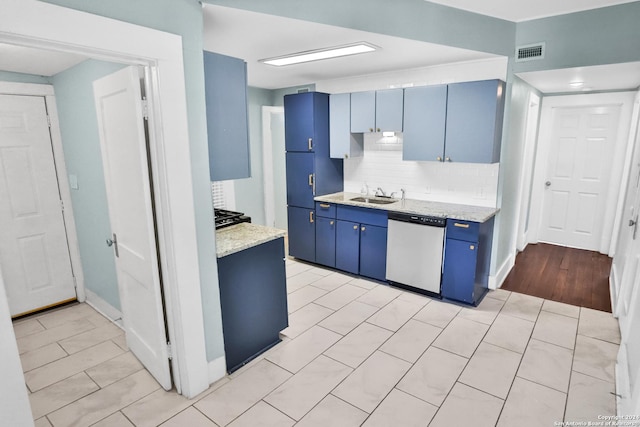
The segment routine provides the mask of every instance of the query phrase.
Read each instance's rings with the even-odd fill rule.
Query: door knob
[[[106,239],[106,243],[108,247],[111,247],[114,243],[115,242],[111,239]],[[630,225],[632,225],[631,223]]]
[[[551,186],[551,182],[550,181],[546,181],[545,183],[545,187],[549,187]]]
[[[119,257],[119,252],[118,245],[117,236],[114,232],[113,234],[113,238],[112,239],[108,238],[106,239],[106,243],[108,247],[114,246],[115,254],[116,257]]]
[[[630,218],[629,223],[628,225],[630,226],[634,226],[636,225],[636,221],[632,219],[631,220]]]

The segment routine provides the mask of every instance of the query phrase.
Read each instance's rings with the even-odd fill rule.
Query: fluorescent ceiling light
[[[357,44],[307,51],[278,57],[259,60],[259,62],[275,66],[282,66],[300,63],[320,60],[363,53],[375,51],[378,47],[365,43],[357,43]]]

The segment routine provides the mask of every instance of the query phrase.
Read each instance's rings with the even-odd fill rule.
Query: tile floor
[[[171,427],[340,426],[552,426],[555,421],[586,421],[615,413],[614,388],[614,364],[620,340],[616,321],[611,314],[499,290],[490,292],[478,308],[461,307],[297,261],[287,260],[290,325],[283,333],[283,342],[230,376],[223,378],[195,399],[188,400],[172,392],[164,392],[127,349],[122,331],[85,304],[80,304],[20,320],[14,323],[36,426],[159,426]]]

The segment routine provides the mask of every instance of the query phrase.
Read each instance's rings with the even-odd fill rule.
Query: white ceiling
[[[552,16],[593,9],[614,5],[632,2],[636,0],[521,0],[428,0],[429,2],[438,3],[447,6],[465,10],[506,20],[517,22]]]
[[[271,89],[308,84],[319,81],[429,66],[433,65],[490,58],[496,55],[361,31],[214,5],[206,5],[204,9],[204,49],[215,52],[244,59],[247,63],[249,85]],[[364,41],[381,48],[374,52],[339,58],[281,67],[275,67],[258,62],[259,60],[299,52],[354,43]]]
[[[85,56],[67,53],[57,52],[33,48],[0,43],[0,70],[13,72],[30,74],[42,76],[52,76],[73,66],[87,59]]]
[[[267,88],[279,88],[343,78],[426,67],[434,65],[493,58],[494,55],[372,33],[213,5],[204,5],[204,49],[242,58],[248,62],[249,85]],[[543,93],[582,91],[585,87],[600,90],[634,89],[640,87],[639,62],[601,66],[523,73],[518,75]],[[526,20],[542,16],[554,15],[627,2],[626,0],[502,0],[431,0],[442,4],[515,21]],[[84,56],[4,44],[0,44],[0,70],[47,76],[52,76],[86,59]],[[381,47],[377,52],[284,67],[273,67],[256,62],[260,59],[320,48],[347,44],[365,41]],[[586,83],[580,88],[571,88],[568,83],[578,78]]]

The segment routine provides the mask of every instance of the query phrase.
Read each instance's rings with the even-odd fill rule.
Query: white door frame
[[[527,223],[527,219],[530,208],[531,192],[531,185],[533,177],[533,173],[537,136],[539,125],[541,97],[532,92],[529,97],[528,103],[525,132],[525,140],[523,160],[523,165],[520,178],[521,187],[518,194],[519,200],[517,204],[518,214],[518,221],[516,243],[516,249],[521,252],[526,248],[528,241],[527,237],[528,233]]]
[[[76,296],[79,302],[84,302],[86,298],[83,273],[75,222],[65,160],[64,155],[53,85],[4,82],[0,82],[0,94],[30,96],[40,96],[45,98],[45,103],[50,122],[50,132],[53,155],[60,194],[65,207],[63,218],[65,226],[73,274],[76,285]]]
[[[172,362],[176,387],[181,393],[190,398],[205,390],[209,384],[209,371],[206,357],[200,281],[188,128],[184,70],[182,55],[182,40],[180,36],[156,30],[33,0],[3,0],[3,12],[0,16],[0,42],[78,53],[102,60],[147,66],[149,71],[148,93],[150,106],[151,161],[156,205],[161,268],[164,282],[169,334],[172,341],[174,354]],[[223,370],[216,375],[224,376]]]
[[[278,106],[262,106],[262,125],[263,147],[263,175],[265,210],[265,224],[273,228],[275,221],[275,208],[274,203],[275,195],[274,184],[273,157],[273,148],[271,128],[271,114],[274,113],[284,112],[284,107]]]
[[[551,147],[551,141],[553,122],[553,112],[555,108],[563,108],[598,106],[606,105],[613,106],[621,106],[620,118],[615,145],[607,198],[603,229],[600,247],[600,252],[612,256],[614,253],[622,212],[619,200],[625,194],[620,192],[624,175],[623,170],[628,171],[631,158],[625,158],[625,154],[628,150],[628,135],[635,92],[618,92],[616,93],[586,94],[559,96],[550,96],[542,98],[542,107],[533,181],[528,239],[528,243],[537,243],[539,239],[539,232],[542,219],[544,191],[544,183],[546,179],[548,158]]]

